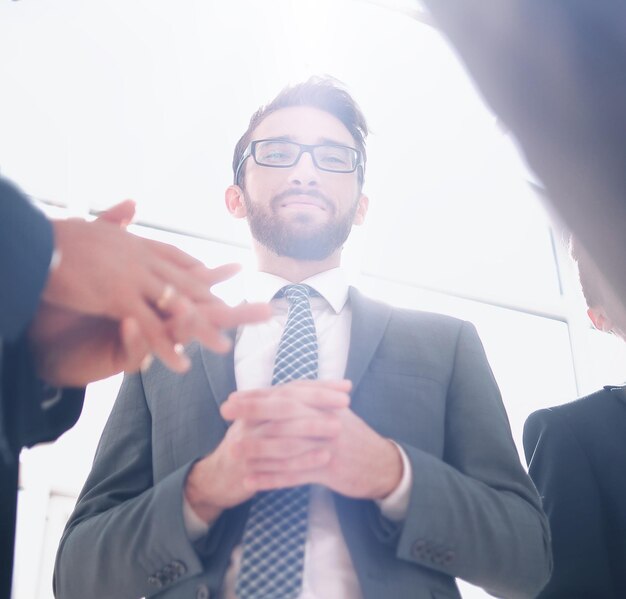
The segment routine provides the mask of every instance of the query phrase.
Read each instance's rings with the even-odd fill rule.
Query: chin
[[[320,210],[318,212],[306,211],[296,212],[288,217],[280,219],[286,226],[299,226],[299,227],[315,225],[324,225],[328,222],[327,213]]]

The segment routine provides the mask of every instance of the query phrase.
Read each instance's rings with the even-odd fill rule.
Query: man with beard
[[[264,324],[238,328],[231,356],[219,356],[193,346],[187,351],[193,365],[186,375],[175,380],[156,362],[148,372],[126,378],[102,438],[91,473],[61,541],[55,572],[56,594],[65,599],[92,597],[138,598],[143,596],[180,597],[343,599],[397,597],[460,597],[454,579],[457,575],[502,597],[534,597],[550,573],[549,533],[536,491],[520,464],[501,399],[473,325],[449,317],[396,309],[367,299],[346,283],[340,265],[342,246],[354,224],[362,224],[369,204],[363,190],[367,123],[351,97],[332,80],[314,79],[282,91],[272,102],[254,114],[233,155],[234,184],[226,190],[226,206],[234,217],[248,219],[259,268],[248,300],[267,298],[273,306],[273,318]]]

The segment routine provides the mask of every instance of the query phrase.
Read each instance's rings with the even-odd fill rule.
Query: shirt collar
[[[322,297],[326,300],[336,313],[341,312],[348,298],[348,291],[349,287],[347,273],[342,269],[338,267],[317,274],[300,282],[311,286]],[[292,283],[281,277],[265,272],[252,272],[245,275],[245,297],[248,302],[269,302],[281,288]]]

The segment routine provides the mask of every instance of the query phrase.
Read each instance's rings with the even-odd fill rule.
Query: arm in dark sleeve
[[[554,563],[552,578],[539,597],[544,598],[559,598],[566,599],[608,597],[616,596],[610,587],[611,575],[609,569],[610,560],[603,522],[603,507],[594,472],[584,449],[564,416],[550,410],[541,410],[531,415],[525,424],[523,442],[530,473],[543,499],[543,505],[551,526]]]
[[[36,311],[47,279],[53,247],[53,233],[51,224],[43,214],[32,206],[26,197],[8,181],[0,178],[0,374],[1,381],[0,398],[0,453],[6,462],[15,461],[21,447],[52,440],[76,422],[82,408],[84,390],[58,390],[48,388],[37,376],[25,332]]]
[[[27,338],[23,336],[15,342],[4,344],[2,348],[2,407],[0,411],[0,431],[11,449],[12,459],[17,459],[17,455],[22,447],[30,447],[37,443],[52,441],[75,424],[82,410],[85,389],[59,389],[48,386],[37,375],[34,361]]]
[[[47,279],[53,248],[53,232],[51,224],[43,214],[32,206],[25,196],[10,183],[0,178],[0,337],[13,342],[23,332],[34,315]]]

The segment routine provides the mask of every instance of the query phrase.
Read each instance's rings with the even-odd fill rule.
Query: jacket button
[[[443,554],[442,559],[442,563],[446,565],[450,564],[453,560],[455,556],[455,555],[454,551],[450,550],[448,550]]]
[[[182,561],[174,560],[171,565],[176,577],[178,577],[186,573],[187,569],[185,564]]]
[[[158,588],[162,588],[163,584],[159,577],[158,577],[154,575],[148,577],[148,583]]]
[[[197,587],[196,594],[196,599],[210,599],[210,593],[208,588],[206,584],[202,584]]]
[[[172,569],[170,565],[165,565],[161,570],[161,581],[165,584],[170,584],[172,581]]]
[[[424,551],[426,546],[426,542],[421,539],[414,542],[411,549],[412,556],[419,558],[423,557]]]

